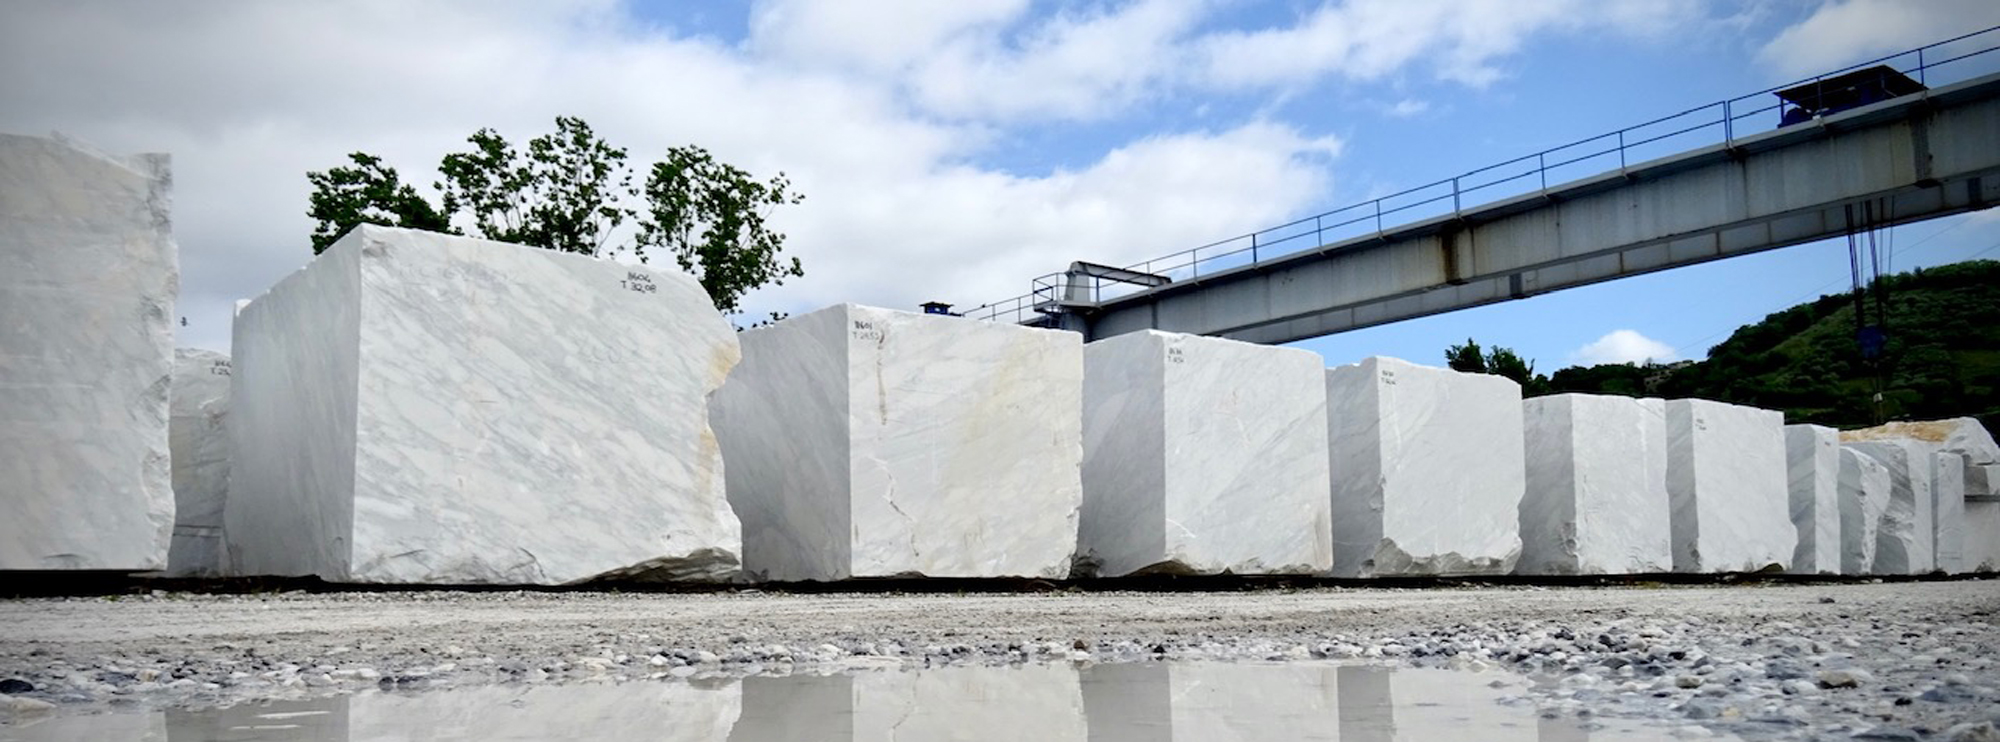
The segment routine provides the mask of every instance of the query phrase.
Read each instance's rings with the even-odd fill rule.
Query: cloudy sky
[[[808,200],[772,216],[808,275],[748,298],[749,312],[804,311],[844,300],[899,308],[934,299],[969,307],[1024,293],[1031,279],[1080,259],[1128,265],[1816,73],[2000,23],[2000,4],[1984,0],[1457,0],[1145,0],[1056,3],[1025,0],[439,1],[332,2],[15,0],[0,8],[0,131],[70,134],[109,152],[166,151],[174,157],[185,345],[227,349],[231,303],[257,294],[310,259],[305,172],[337,165],[354,149],[381,155],[419,185],[433,182],[437,160],[482,126],[519,141],[550,130],[556,115],[580,116],[641,160],[688,142],[759,174],[784,171]],[[1336,364],[1379,353],[1441,364],[1443,346],[1467,338],[1514,347],[1547,371],[1569,363],[1698,357],[1739,324],[1846,284],[1845,243],[1821,243],[1306,342]],[[1896,269],[2000,255],[2000,210],[1896,229]]]

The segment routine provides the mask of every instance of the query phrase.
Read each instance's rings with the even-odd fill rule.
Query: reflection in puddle
[[[310,701],[251,704],[212,711],[58,717],[0,727],[0,742],[107,739],[171,742],[625,739],[748,742],[779,740],[1069,740],[1095,742],[1342,740],[1346,742],[1459,739],[1571,742],[1659,738],[1662,729],[1584,729],[1571,720],[1540,719],[1530,707],[1496,702],[1511,690],[1488,687],[1500,675],[1313,663],[1272,664],[1148,663],[1066,666],[967,667],[825,676],[752,677],[743,680],[542,686],[503,685],[427,692],[372,692]]]

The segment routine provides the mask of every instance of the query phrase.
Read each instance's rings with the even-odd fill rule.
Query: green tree
[[[532,138],[520,149],[489,127],[468,136],[472,151],[447,154],[439,165],[441,205],[434,207],[376,157],[358,152],[350,156],[357,166],[307,173],[314,190],[308,215],[316,220],[313,242],[316,255],[358,223],[370,223],[454,233],[453,218],[463,214],[473,236],[599,257],[628,253],[645,263],[653,252],[668,252],[682,269],[695,276],[722,313],[738,313],[742,296],[750,290],[804,274],[800,260],[782,255],[785,235],[771,228],[766,220],[775,207],[802,202],[783,173],[763,181],[693,145],[671,148],[662,160],[651,165],[643,188],[636,188],[627,150],[610,145],[578,117],[557,117],[555,133]],[[630,240],[613,242],[622,225],[637,218]]]
[[[1469,338],[1465,344],[1451,346],[1446,350],[1445,355],[1448,367],[1457,371],[1471,373],[1484,373],[1488,371],[1485,357],[1480,346],[1473,339]]]
[[[309,172],[306,177],[314,189],[309,198],[308,216],[317,221],[311,239],[314,255],[321,253],[356,224],[365,223],[451,233],[458,233],[451,227],[448,211],[436,209],[409,185],[401,182],[396,170],[384,164],[380,158],[361,152],[349,154],[353,167],[338,166],[323,172]]]
[[[788,190],[790,185],[782,173],[761,182],[742,169],[717,161],[703,149],[690,146],[670,149],[665,159],[654,165],[643,190],[648,207],[634,246],[643,261],[649,248],[668,251],[682,269],[697,277],[722,312],[735,313],[743,292],[765,284],[782,285],[784,278],[804,275],[798,258],[780,259],[785,235],[767,227],[764,214],[777,206],[800,203],[803,197]]]

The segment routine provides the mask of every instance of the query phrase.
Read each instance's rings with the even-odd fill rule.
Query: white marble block
[[[166,567],[174,510],[168,432],[174,307],[178,291],[177,248],[171,236],[169,160],[166,155],[108,156],[67,140],[0,134],[0,513],[0,570],[156,570]]]
[[[1929,444],[1905,439],[1848,441],[1848,431],[1843,433],[1843,446],[1868,455],[1887,469],[1890,477],[1890,496],[1877,531],[1877,548],[1871,574],[1924,574],[1935,569],[1933,497],[1932,492],[1932,449]]]
[[[1840,451],[1840,466],[1838,490],[1841,537],[1840,569],[1842,575],[1864,575],[1874,573],[1879,528],[1891,495],[1892,481],[1888,469],[1872,457],[1849,447],[1842,447]]]
[[[1968,496],[2000,496],[2000,464],[1980,464],[1974,463],[1968,465],[1966,473],[1966,486]]]
[[[171,396],[170,442],[176,511],[168,568],[169,577],[213,577],[225,574],[222,526],[230,473],[229,460],[230,441],[227,431],[232,366],[228,355],[201,349],[177,349]]]
[[[1084,347],[1083,494],[1078,546],[1079,560],[1104,577],[1138,573],[1209,574],[1318,574],[1332,567],[1324,367],[1320,356],[1310,351],[1148,330],[1093,342]]]
[[[1512,570],[1520,554],[1519,507],[1526,489],[1522,407],[1519,384],[1503,377],[1421,366],[1397,359],[1378,357],[1326,370],[1333,518],[1334,576],[1506,574]]]
[[[788,581],[920,575],[936,577],[1066,577],[1075,548],[1081,499],[1081,439],[1082,341],[1076,333],[841,304],[742,333],[744,360],[712,403],[717,433],[729,464],[729,500],[743,520],[745,569],[753,578]]]
[[[568,584],[600,577],[641,580],[714,580],[735,576],[741,530],[725,499],[723,461],[708,422],[707,401],[739,358],[736,334],[693,279],[682,274],[505,243],[364,225],[239,311],[235,323],[230,500],[224,528],[232,570],[245,575],[315,575],[336,582],[418,584]]]
[[[1842,442],[1888,441],[1903,440],[1920,442],[1937,451],[1965,454],[1973,465],[2000,463],[2000,446],[1989,432],[1975,418],[1962,417],[1928,421],[1897,421],[1870,428],[1842,431]]]
[[[1800,574],[1839,574],[1841,570],[1840,556],[1841,534],[1838,494],[1840,455],[1839,431],[1819,425],[1800,424],[1785,426],[1791,521],[1797,530],[1797,542],[1788,571]]]
[[[1664,404],[1661,400],[1585,394],[1560,394],[1527,399],[1523,403],[1526,459],[1526,493],[1518,511],[1522,551],[1516,573],[1536,575],[1665,573],[1673,568],[1669,533],[1669,501],[1666,489],[1666,440]]]
[[[1786,567],[1792,558],[1799,537],[1790,517],[1786,446],[1782,413],[1700,399],[1684,399],[1665,402],[1669,445],[1668,481],[1675,571],[1697,573],[1750,572]]]
[[[1965,517],[1967,536],[1966,561],[1966,571],[1984,573],[2000,572],[2000,496],[1975,496],[1967,500]]]
[[[1935,554],[1938,570],[1950,574],[1959,574],[1968,571],[1966,548],[1966,471],[1969,466],[1966,454],[1941,452],[1933,455],[1933,485]]]

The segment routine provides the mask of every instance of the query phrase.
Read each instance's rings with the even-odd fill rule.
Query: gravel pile
[[[357,593],[214,596],[168,593],[126,597],[0,601],[0,720],[27,714],[89,713],[110,707],[199,708],[378,689],[419,691],[495,683],[579,683],[1029,662],[1252,661],[1336,660],[1486,672],[1521,691],[1505,699],[1551,717],[1643,719],[1757,739],[1827,738],[2000,740],[2000,580],[1729,587],[1341,589],[1223,593],[1069,593],[974,595],[841,594]]]

